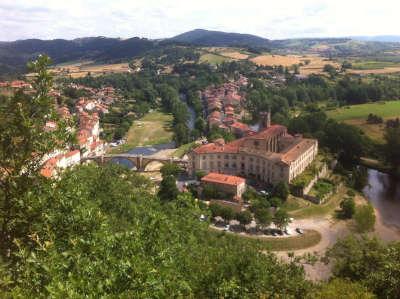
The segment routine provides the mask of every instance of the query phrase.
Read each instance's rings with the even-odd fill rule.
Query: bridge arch
[[[143,161],[142,170],[145,171],[159,171],[163,165],[164,165],[170,161],[154,160],[146,160],[148,161]]]
[[[109,162],[111,163],[120,165],[128,168],[129,169],[134,170],[138,170],[138,167],[135,162],[131,159],[123,157],[113,157]]]

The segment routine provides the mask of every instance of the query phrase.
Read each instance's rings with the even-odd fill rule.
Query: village
[[[106,150],[107,144],[99,137],[102,130],[100,126],[100,116],[108,113],[109,106],[120,99],[113,87],[107,87],[96,89],[81,85],[71,83],[66,87],[85,91],[88,96],[78,98],[72,110],[65,105],[60,105],[61,91],[61,86],[56,86],[49,92],[49,96],[54,100],[54,106],[58,116],[69,124],[68,130],[76,136],[76,144],[70,144],[67,148],[61,149],[57,149],[50,153],[44,156],[42,160],[43,166],[41,174],[46,177],[57,177],[61,171],[69,167],[80,164],[82,159],[89,157],[103,155]],[[24,93],[31,94],[35,92],[32,86],[29,82],[21,80],[6,82],[0,82],[0,92],[5,93],[11,93],[21,89]],[[58,124],[54,121],[47,121],[44,128],[46,132],[56,131]]]

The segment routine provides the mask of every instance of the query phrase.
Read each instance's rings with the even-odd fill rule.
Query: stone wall
[[[314,185],[318,180],[318,179],[323,178],[327,175],[328,169],[326,164],[324,162],[324,164],[318,174],[316,174],[314,178],[310,181],[308,185],[304,187],[302,192],[304,196],[304,194],[308,194]]]

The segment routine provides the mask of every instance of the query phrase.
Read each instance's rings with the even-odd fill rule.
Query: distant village
[[[208,124],[210,128],[215,127],[232,133],[236,136],[241,137],[251,134],[253,131],[249,126],[239,121],[244,115],[244,108],[245,98],[244,94],[240,92],[240,88],[248,85],[248,78],[241,76],[236,82],[229,82],[217,87],[210,86],[202,92],[202,97],[206,107]]]
[[[80,97],[76,102],[72,112],[66,105],[60,105],[58,100],[61,96],[60,88],[56,87],[51,90],[49,94],[54,100],[56,110],[61,119],[65,120],[72,124],[69,130],[76,134],[77,145],[71,144],[67,148],[55,150],[43,157],[43,167],[40,173],[46,177],[56,177],[59,171],[68,167],[81,163],[81,160],[87,157],[95,156],[104,154],[106,149],[106,143],[100,137],[101,128],[100,127],[100,115],[108,114],[110,105],[111,105],[120,98],[113,87],[105,87],[97,89],[71,83],[67,87],[73,88],[77,90],[84,90],[89,95],[86,97]],[[19,80],[7,82],[0,82],[0,91],[7,93],[22,89],[26,93],[30,94],[35,92],[32,86],[29,82]],[[57,124],[52,121],[47,121],[45,125],[45,131],[53,131],[57,129]],[[72,120],[76,119],[76,123]]]

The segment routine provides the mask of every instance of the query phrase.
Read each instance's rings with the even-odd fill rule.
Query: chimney
[[[270,127],[271,125],[271,115],[270,110],[267,112],[260,112],[260,118],[261,120],[260,129],[265,129]]]

